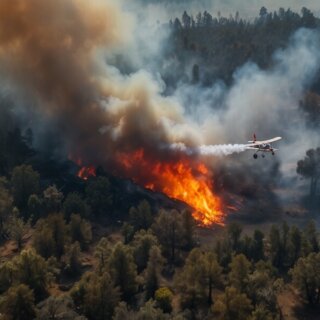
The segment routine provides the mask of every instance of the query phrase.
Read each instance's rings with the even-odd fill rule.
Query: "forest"
[[[231,83],[233,74],[236,69],[249,61],[255,63],[261,68],[266,69],[272,67],[272,56],[275,51],[286,46],[291,35],[300,28],[306,28],[315,29],[319,27],[320,23],[320,19],[314,16],[310,10],[304,7],[301,9],[301,13],[291,11],[293,10],[281,8],[277,11],[269,12],[266,7],[262,7],[259,12],[259,16],[253,20],[247,20],[241,17],[238,12],[227,18],[222,16],[218,11],[217,17],[213,17],[208,11],[200,12],[195,16],[189,15],[185,10],[181,17],[170,20],[170,28],[173,30],[171,42],[171,54],[175,53],[184,64],[195,58],[198,62],[194,64],[191,82],[196,83],[200,81],[203,85],[209,85],[218,79],[223,80],[227,83]]]
[[[199,236],[201,227],[197,226],[190,213],[162,209],[155,211],[145,199],[136,206],[132,206],[124,216],[124,222],[120,227],[113,212],[117,209],[113,202],[115,196],[109,179],[103,175],[90,178],[84,183],[84,192],[71,192],[64,194],[54,185],[41,187],[41,176],[30,165],[22,164],[13,168],[11,175],[1,178],[0,192],[1,204],[1,264],[0,269],[1,313],[3,319],[284,319],[282,298],[291,293],[301,303],[300,308],[313,315],[319,305],[319,276],[320,250],[319,235],[315,224],[312,220],[302,229],[284,222],[275,224],[265,233],[257,228],[251,235],[243,234],[241,224],[233,222],[223,227],[209,247]]]
[[[32,128],[24,129],[15,114],[12,101],[6,97],[1,97],[0,144],[0,319],[16,320],[49,319],[176,320],[211,319],[232,320],[317,319],[320,309],[320,245],[319,230],[312,214],[298,226],[278,219],[267,227],[257,224],[251,232],[245,231],[245,222],[229,221],[224,225],[205,228],[197,223],[189,210],[174,202],[167,203],[163,195],[156,201],[154,195],[138,187],[132,182],[113,175],[101,167],[96,168],[94,174],[83,177],[77,175],[81,167],[71,160],[57,156],[60,143],[54,135],[47,134],[43,148],[35,148]],[[177,85],[176,79],[183,79],[195,85],[208,86],[218,79],[222,79],[227,85],[233,82],[232,76],[237,68],[248,61],[253,61],[264,69],[270,68],[272,52],[286,45],[291,34],[301,27],[315,29],[320,28],[320,22],[307,7],[297,13],[281,8],[276,12],[270,12],[263,6],[254,22],[241,19],[238,13],[226,19],[219,14],[216,18],[206,11],[193,17],[186,12],[168,24],[171,31],[165,55],[177,57],[184,64],[194,61],[191,77],[184,73],[184,67],[172,77],[166,69],[161,71],[168,87]],[[311,181],[307,200],[313,209],[319,208],[319,196],[318,189],[320,149],[315,146],[296,165],[297,174]],[[312,125],[317,129],[320,115],[320,77],[307,92],[300,104],[301,109],[309,118]]]

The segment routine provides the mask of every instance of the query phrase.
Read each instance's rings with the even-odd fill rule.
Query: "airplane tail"
[[[257,140],[255,132],[253,135],[253,140],[251,141],[247,141],[250,143],[255,143]]]

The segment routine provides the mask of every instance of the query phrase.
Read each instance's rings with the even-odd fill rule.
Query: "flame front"
[[[212,175],[205,165],[201,163],[194,163],[189,159],[180,159],[176,162],[162,162],[158,161],[154,162],[148,158],[148,161],[144,151],[141,149],[133,153],[127,154],[118,154],[117,158],[122,167],[122,169],[127,177],[131,177],[136,183],[144,185],[145,187],[158,192],[162,192],[171,198],[179,200],[184,202],[194,209],[193,216],[195,219],[205,225],[210,225],[214,223],[222,224],[223,216],[221,199],[213,193]]]
[[[88,180],[89,177],[93,177],[96,176],[96,170],[94,166],[83,166],[78,172],[77,176],[82,179],[84,180]]]

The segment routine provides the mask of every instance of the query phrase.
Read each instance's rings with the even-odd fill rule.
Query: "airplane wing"
[[[282,137],[276,137],[268,140],[260,141],[256,141],[253,143],[247,146],[252,146],[257,145],[266,144],[278,141],[282,139]]]

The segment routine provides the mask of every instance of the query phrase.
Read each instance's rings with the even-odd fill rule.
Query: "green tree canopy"
[[[130,222],[133,226],[135,230],[136,231],[142,229],[143,229],[147,230],[151,225],[153,221],[153,218],[150,205],[146,200],[142,200],[144,201],[141,201],[137,208],[133,207],[130,208],[129,215]]]
[[[147,265],[147,267],[144,274],[145,284],[146,296],[146,300],[153,298],[156,291],[159,287],[160,279],[160,275],[164,265],[165,260],[164,259],[161,254],[161,251],[159,247],[154,245],[155,246],[152,246],[149,252],[149,257]]]
[[[13,285],[16,279],[16,267],[14,263],[12,261],[8,260],[0,264],[0,294],[4,293],[9,287]]]
[[[43,197],[44,205],[46,209],[47,213],[55,213],[60,212],[62,200],[63,198],[63,193],[59,191],[55,185],[53,185],[46,188],[43,192]]]
[[[37,223],[35,233],[34,231],[33,243],[38,253],[40,253],[43,257],[47,258],[53,255],[59,258],[62,256],[65,250],[65,245],[70,242],[70,237],[68,232],[68,228],[62,214],[52,214],[45,219],[40,219]]]
[[[30,165],[22,165],[14,168],[11,178],[11,183],[13,191],[14,202],[18,208],[22,210],[23,213],[27,207],[28,201],[30,194],[37,194],[39,191],[39,179],[40,177],[38,172],[34,171]]]
[[[5,315],[7,320],[31,320],[35,318],[36,314],[36,308],[35,308],[33,291],[25,284],[18,284],[20,285],[10,287],[8,291],[0,298],[0,307],[1,313]]]
[[[71,291],[71,295],[75,303],[79,310],[83,313],[90,319],[104,320],[105,319],[111,319],[115,308],[119,301],[120,296],[118,288],[115,288],[114,283],[108,272],[104,272],[100,275],[93,273],[89,272],[84,274],[79,282],[75,284]]]
[[[98,269],[99,273],[103,273],[102,272],[107,270],[108,265],[108,261],[112,251],[112,248],[110,243],[107,238],[103,237],[102,237],[98,243],[95,248],[94,256],[97,258],[98,262]]]
[[[85,200],[84,201],[78,193],[70,192],[67,196],[64,202],[63,203],[63,211],[66,219],[68,222],[72,214],[78,214],[83,218],[85,218],[89,216],[90,211],[88,206]]]
[[[38,309],[37,316],[36,320],[56,320],[60,319],[67,320],[86,320],[85,316],[81,316],[75,312],[75,307],[73,302],[70,296],[66,295],[62,295],[57,297],[51,296],[37,305]]]
[[[1,177],[0,178],[0,240],[6,239],[8,235],[8,231],[6,227],[6,223],[8,220],[12,211],[13,200],[12,197],[9,192],[8,187],[8,183],[6,179]]]
[[[64,264],[64,268],[67,273],[71,276],[76,276],[80,273],[82,264],[80,256],[81,250],[79,243],[77,241],[72,244],[67,246],[66,245],[66,250],[64,256],[63,254],[62,260]]]
[[[28,212],[31,219],[32,224],[33,224],[40,218],[43,213],[44,209],[43,208],[43,200],[36,195],[37,194],[31,194],[28,200]]]
[[[136,279],[137,275],[136,265],[134,262],[133,256],[131,250],[126,246],[119,242],[115,246],[110,257],[109,263],[110,273],[114,281],[116,286],[120,287],[121,296],[124,301],[128,301],[132,300],[133,296],[137,291],[137,283]]]
[[[159,288],[155,293],[155,300],[157,303],[157,304],[164,312],[169,313],[172,311],[172,304],[173,294],[171,290],[167,287],[161,287],[163,288]]]
[[[182,248],[184,244],[183,233],[183,228],[182,215],[175,210],[167,211],[162,210],[159,214],[152,226],[152,229],[157,237],[163,249],[164,255],[168,258],[169,262],[174,263],[176,259],[177,250]]]
[[[53,279],[53,275],[51,271],[50,267],[46,261],[40,256],[36,253],[34,249],[24,249],[19,255],[14,257],[12,261],[14,266],[15,274],[15,281],[28,285],[34,292],[36,298],[38,299],[44,296],[47,292],[49,286]]]
[[[92,210],[92,213],[97,216],[110,216],[112,213],[113,196],[111,191],[111,187],[109,179],[105,177],[97,177],[97,178],[89,180],[86,190],[86,199]],[[76,211],[72,213],[77,213]]]
[[[252,266],[250,262],[243,254],[238,254],[240,255],[237,255],[232,258],[232,262],[230,264],[229,281],[231,285],[241,292],[245,292],[249,279],[249,276],[251,272]]]
[[[222,268],[217,261],[215,254],[209,251],[204,252],[198,248],[194,248],[190,253],[180,274],[177,274],[176,279],[176,285],[181,295],[181,303],[184,308],[196,309],[198,306],[206,304],[212,304],[213,300],[213,290],[222,284]]]
[[[240,239],[242,231],[242,228],[239,223],[233,222],[234,223],[230,223],[227,228],[227,232],[231,245],[232,250],[236,252],[239,252],[240,248]]]
[[[138,271],[139,272],[146,268],[148,261],[149,257],[149,253],[152,246],[154,246],[158,245],[158,242],[156,237],[152,234],[151,230],[147,231],[146,230],[142,230],[135,233],[133,241],[132,240],[131,245],[133,249],[133,253],[136,265],[137,265]]]
[[[22,246],[23,238],[27,233],[29,230],[29,224],[24,222],[23,219],[18,217],[18,212],[14,212],[8,224],[8,231],[11,239],[15,241],[19,250],[21,250]]]
[[[249,318],[252,308],[251,302],[248,298],[245,293],[240,293],[236,288],[232,287],[227,287],[223,294],[219,295],[213,306],[212,310],[218,320],[246,320]]]
[[[81,218],[81,216],[77,214],[72,214],[71,217],[68,227],[72,242],[73,241],[78,241],[82,249],[86,248],[88,246],[92,239],[92,228],[90,222],[87,221]]]
[[[310,253],[307,257],[299,259],[294,267],[290,272],[292,276],[294,285],[299,289],[301,294],[307,301],[311,305],[318,305],[320,301],[320,276],[319,272],[320,264],[320,253]]]

